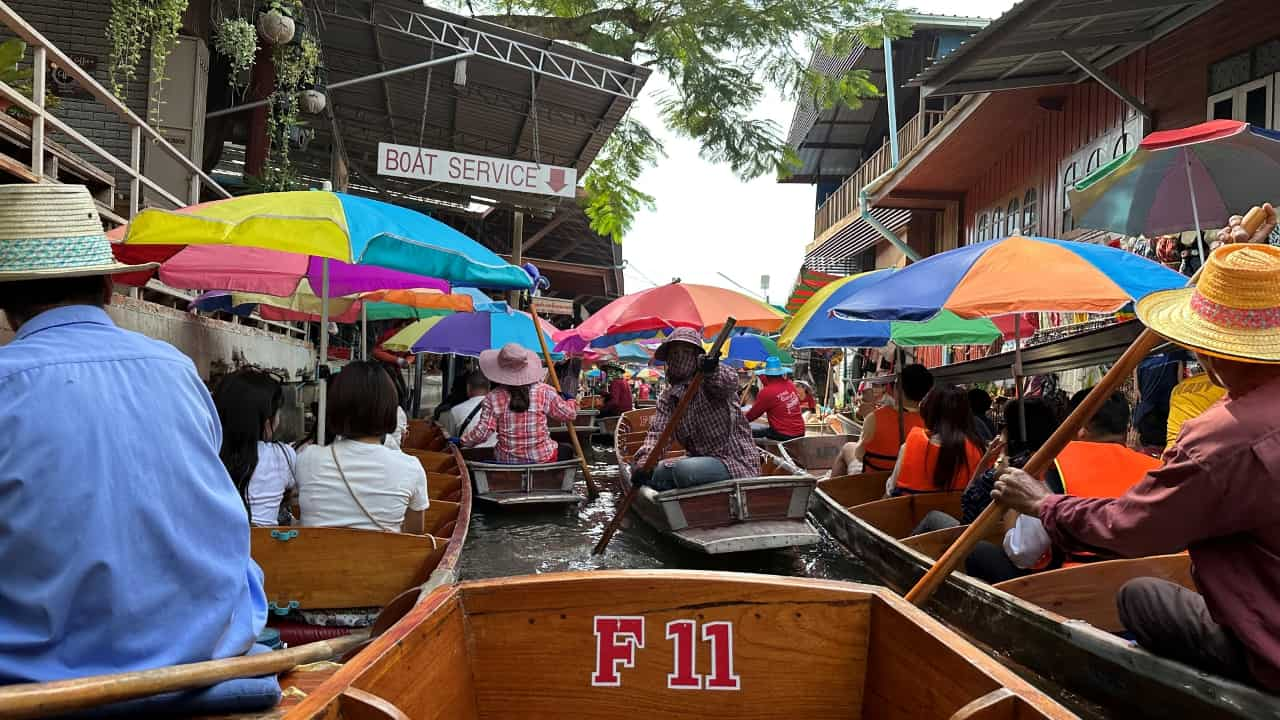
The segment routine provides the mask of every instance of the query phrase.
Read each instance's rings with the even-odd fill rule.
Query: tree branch
[[[644,21],[634,8],[604,8],[573,17],[516,14],[482,15],[478,18],[555,40],[579,43],[599,52],[629,60],[634,54],[638,43],[648,35],[653,23]],[[597,26],[606,23],[616,23],[631,31],[626,37],[619,37],[597,30]]]

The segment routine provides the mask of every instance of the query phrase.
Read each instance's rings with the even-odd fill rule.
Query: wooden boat
[[[585,449],[589,449],[592,436],[598,432],[599,428],[597,421],[599,410],[580,410],[574,422],[575,430],[578,436],[579,444]],[[549,426],[550,437],[558,443],[570,444],[569,430],[567,425]]]
[[[466,720],[556,718],[607,720],[630,717],[759,720],[782,718],[892,720],[1067,719],[1073,714],[934,620],[883,588],[827,581],[734,574],[669,571],[595,571],[467,582],[435,591],[284,715],[287,720],[358,718]]]
[[[475,461],[468,461],[468,469],[475,486],[475,498],[503,506],[528,506],[576,504],[584,498],[575,491],[575,482],[580,464],[575,458],[567,461],[541,464],[517,465]]]
[[[657,492],[647,487],[640,488],[632,507],[644,521],[682,545],[704,553],[717,554],[808,545],[819,542],[818,532],[806,517],[806,508],[816,483],[814,478],[797,474],[781,465],[775,456],[762,453],[762,477],[728,480],[690,488]],[[614,436],[615,452],[621,473],[621,484],[624,491],[630,490],[630,461],[643,441],[654,409],[640,409],[624,413]],[[681,457],[685,452],[678,445],[668,449],[666,457]]]
[[[780,453],[783,458],[798,468],[816,477],[824,477],[830,473],[832,467],[846,443],[857,441],[858,435],[813,435],[793,439],[780,444]]]
[[[251,528],[251,554],[265,574],[265,591],[271,611],[270,624],[279,630],[283,641],[291,644],[349,633],[351,628],[310,625],[299,621],[293,611],[382,607],[401,592],[430,580],[451,583],[465,542],[471,513],[472,491],[465,463],[436,427],[419,423],[406,434],[404,451],[416,457],[427,471],[430,503],[425,515],[425,535],[342,528],[288,526]]]
[[[1121,630],[1114,599],[1119,587],[1135,577],[1154,576],[1192,587],[1189,558],[1184,554],[1127,560],[1105,561],[1035,574],[993,586],[961,573],[952,574],[926,605],[927,610],[981,644],[998,649],[1002,655],[1093,703],[1104,705],[1112,718],[1280,718],[1280,698],[1147,652],[1117,635]],[[871,473],[822,481],[813,497],[812,514],[830,533],[862,560],[876,577],[901,592],[910,588],[964,529],[959,527],[908,537],[927,511],[937,509],[960,517],[960,492],[932,493],[883,499],[886,473]],[[1002,531],[987,539],[1000,543]]]
[[[598,434],[605,436],[611,437],[615,434],[616,428],[621,418],[620,416],[609,416],[611,417],[600,418],[599,423]]]

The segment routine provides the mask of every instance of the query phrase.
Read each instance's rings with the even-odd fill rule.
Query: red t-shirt
[[[784,378],[765,382],[746,417],[751,421],[767,413],[768,422],[774,431],[784,435],[793,436],[804,436],[805,430],[801,404],[794,383]]]

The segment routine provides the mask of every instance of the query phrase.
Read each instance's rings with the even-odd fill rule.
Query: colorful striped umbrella
[[[1216,120],[1185,128],[1151,133],[1132,152],[1105,165],[1081,181],[1068,193],[1072,213],[1079,227],[1106,230],[1127,235],[1155,235],[1226,226],[1229,216],[1265,202],[1274,202],[1280,194],[1280,133],[1232,120]]]
[[[835,315],[856,319],[925,321],[948,309],[961,318],[986,318],[1022,312],[1112,312],[1153,291],[1184,287],[1187,278],[1167,267],[1125,251],[1104,246],[1045,238],[1016,236],[973,244],[928,257],[861,289],[833,305]]]
[[[733,336],[727,340],[723,349],[723,358],[731,364],[740,365],[745,362],[764,362],[770,357],[778,357],[783,364],[789,365],[794,363],[794,358],[785,350],[779,347],[778,343],[768,337],[752,334],[742,334]],[[703,343],[709,351],[711,343]]]
[[[674,327],[691,327],[711,336],[719,331],[727,317],[732,316],[737,320],[738,327],[766,332],[776,331],[785,322],[786,314],[758,300],[737,292],[719,287],[681,283],[673,283],[618,298],[607,305],[575,329],[558,334],[556,350],[578,354],[588,347],[599,348],[630,340],[653,337]]]
[[[528,312],[504,310],[495,312],[455,313],[451,315],[424,319],[414,322],[384,343],[384,347],[392,351],[402,347],[413,353],[455,354],[476,357],[483,351],[500,348],[505,344],[513,342],[541,355],[541,348]],[[556,328],[545,321],[538,319],[549,348],[551,341],[551,333]],[[564,356],[556,353],[556,360]]]
[[[879,270],[837,279],[823,287],[795,313],[779,339],[778,345],[795,348],[884,347],[891,341],[900,346],[987,344],[1002,336],[1002,332],[988,319],[964,320],[949,312],[944,312],[927,322],[920,323],[867,320],[852,320],[832,316],[831,312],[837,305],[861,290],[891,276],[893,270]]]

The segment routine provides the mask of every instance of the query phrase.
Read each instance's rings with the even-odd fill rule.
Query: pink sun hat
[[[478,359],[482,373],[493,383],[518,387],[541,381],[545,376],[546,372],[541,361],[535,353],[516,343],[508,343],[500,349],[482,351]]]

